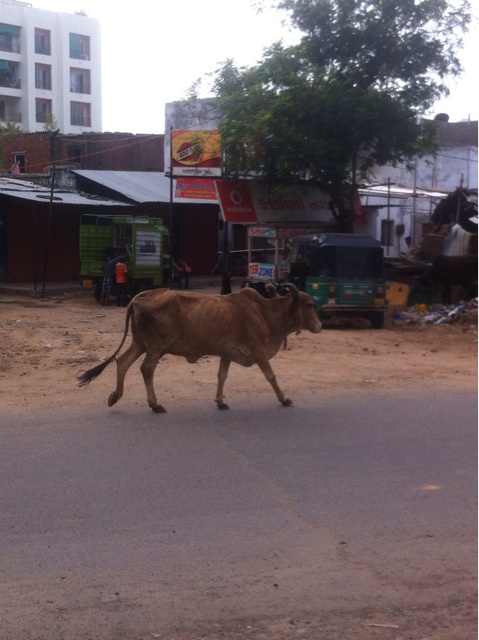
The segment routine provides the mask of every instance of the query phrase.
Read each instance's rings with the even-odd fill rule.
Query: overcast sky
[[[232,58],[236,65],[251,65],[261,58],[264,48],[281,38],[293,43],[294,36],[281,22],[285,16],[274,10],[258,15],[251,6],[251,0],[183,0],[177,3],[163,1],[139,0],[129,3],[112,3],[100,0],[30,0],[35,8],[70,13],[81,10],[101,24],[102,50],[102,73],[103,131],[163,134],[165,126],[165,103],[184,98],[190,87],[197,79],[215,71],[227,59]],[[450,82],[451,97],[437,104],[430,116],[440,112],[448,113],[452,122],[468,119],[478,120],[479,106],[476,96],[477,87],[478,31],[467,36],[467,45],[461,57],[465,71],[460,80]]]

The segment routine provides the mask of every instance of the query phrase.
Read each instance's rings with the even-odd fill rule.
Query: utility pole
[[[47,271],[49,252],[51,231],[53,212],[53,197],[55,181],[56,138],[60,130],[58,129],[52,133],[51,142],[52,163],[51,178],[49,209],[47,223],[46,235],[44,251],[44,263],[43,268],[42,291],[41,298],[45,299],[45,292]]]

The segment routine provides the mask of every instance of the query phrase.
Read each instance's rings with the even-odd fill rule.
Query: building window
[[[51,90],[51,69],[50,65],[36,64],[35,67],[35,88],[40,89]]]
[[[2,23],[0,23],[0,50],[12,53],[20,53],[20,27],[13,25]]]
[[[14,153],[13,156],[13,166],[14,168],[17,164],[18,165],[18,169],[20,173],[25,173],[26,163],[26,157],[24,153]]]
[[[388,247],[393,245],[393,241],[394,221],[392,220],[381,220],[381,245]]]
[[[50,122],[52,118],[52,104],[51,100],[37,99],[36,102],[36,122],[46,123]]]
[[[90,70],[87,70],[71,68],[70,73],[70,91],[76,93],[87,94],[91,94],[90,77]]]
[[[91,126],[90,105],[88,104],[72,102],[70,110],[71,114],[71,125],[76,126],[89,127]]]
[[[17,123],[21,122],[21,113],[13,110],[15,104],[7,101],[1,100],[0,103],[0,121],[4,122],[8,122]]]
[[[47,55],[51,55],[51,40],[50,31],[42,29],[35,29],[35,53],[40,54]]]
[[[0,86],[14,88],[20,88],[20,81],[18,77],[19,68],[19,64],[11,61],[0,59]]]
[[[86,60],[90,60],[90,37],[81,35],[78,34],[70,33],[70,58]]]

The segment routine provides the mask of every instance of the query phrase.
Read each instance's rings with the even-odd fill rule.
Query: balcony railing
[[[71,119],[71,124],[72,126],[76,126],[91,127],[91,120],[90,116],[84,115],[82,116],[72,116]]]
[[[84,54],[76,50],[70,50],[70,58],[72,59],[88,61],[90,60],[90,55],[88,54]]]
[[[17,53],[17,54],[21,52],[20,44],[20,40],[5,38],[0,35],[0,51],[3,51],[11,53]]]
[[[52,117],[51,113],[36,112],[36,122],[46,123],[51,121]]]
[[[20,79],[6,77],[1,74],[0,75],[0,85],[1,87],[10,88],[20,89],[21,87],[21,83]]]
[[[91,93],[89,84],[76,82],[74,82],[70,84],[70,91],[73,93],[85,94],[89,94]]]
[[[21,123],[22,121],[22,115],[20,112],[14,113],[15,112],[11,112],[7,114],[5,114],[5,117],[0,117],[0,121],[6,123],[10,122],[15,123]]]

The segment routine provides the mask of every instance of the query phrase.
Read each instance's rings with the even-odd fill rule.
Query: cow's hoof
[[[223,410],[229,410],[229,406],[226,403],[222,402],[217,402],[218,409]]]
[[[285,406],[290,406],[294,403],[289,398],[285,398],[282,402],[282,405]]]
[[[114,405],[118,401],[118,397],[116,392],[112,392],[109,397],[108,400],[108,406],[110,407]]]
[[[154,413],[166,413],[166,409],[161,405],[154,405],[156,406],[152,406],[151,408]]]

